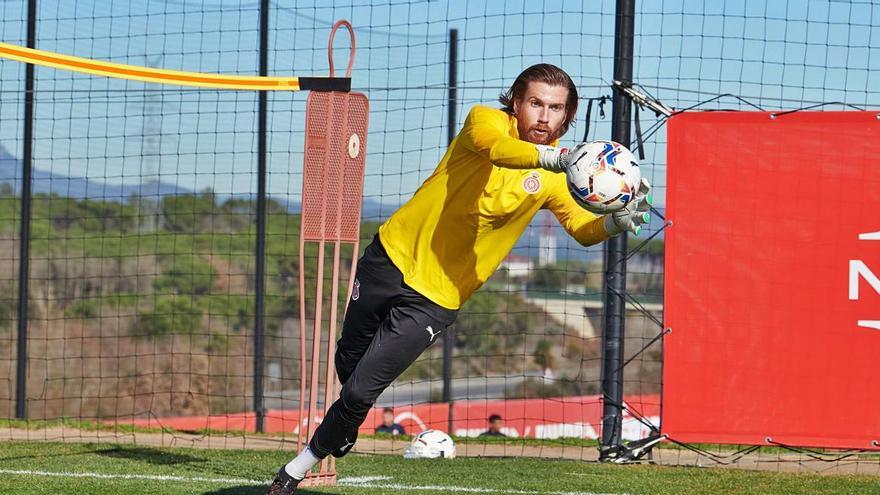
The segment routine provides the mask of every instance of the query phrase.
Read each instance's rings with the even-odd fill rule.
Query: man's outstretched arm
[[[649,211],[652,201],[649,182],[643,178],[639,190],[631,202],[624,208],[615,213],[599,216],[588,211],[578,205],[568,192],[564,180],[557,183],[544,206],[553,212],[566,231],[582,245],[587,246],[599,243],[626,231],[638,235],[641,230],[641,226],[648,223],[650,219]]]
[[[496,166],[524,169],[531,168],[544,168],[556,172],[563,172],[567,164],[565,160],[567,150],[563,148],[539,145],[515,138],[510,136],[510,119],[500,111],[482,106],[476,106],[470,111],[458,138],[460,144],[466,148],[482,155]]]
[[[588,246],[600,243],[612,237],[605,229],[604,217],[593,214],[577,204],[568,191],[563,180],[555,184],[544,206],[553,212],[557,219],[567,232],[583,246]]]

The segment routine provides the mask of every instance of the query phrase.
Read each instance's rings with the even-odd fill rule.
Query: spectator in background
[[[506,437],[506,435],[501,432],[503,425],[503,421],[500,415],[496,414],[492,414],[488,419],[489,423],[489,429],[478,436],[483,437]]]
[[[394,411],[390,406],[383,409],[383,423],[376,428],[376,433],[384,433],[394,435],[406,435],[405,431],[402,425],[394,422]]]

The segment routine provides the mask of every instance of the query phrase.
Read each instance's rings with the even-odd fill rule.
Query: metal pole
[[[257,432],[264,432],[265,412],[263,406],[264,386],[264,318],[266,227],[267,123],[267,91],[260,91],[258,97],[258,140],[257,225],[255,263],[255,323],[253,343],[254,347],[254,390],[253,405],[256,423],[255,428]],[[261,0],[260,11],[260,48],[259,71],[261,76],[268,76],[268,62],[269,0]]]
[[[627,235],[624,233],[606,242],[605,263],[604,321],[602,366],[603,414],[603,428],[600,449],[600,460],[606,460],[614,455],[622,442],[622,412],[624,375],[622,367],[624,351],[625,325],[625,302],[622,295],[626,292],[626,263]],[[632,80],[635,0],[617,0],[616,13],[614,79],[628,83]],[[631,109],[630,100],[621,91],[614,91],[612,103],[612,139],[626,146],[630,144]]]
[[[448,88],[448,98],[447,131],[448,142],[450,145],[456,136],[457,120],[456,112],[457,108],[457,40],[458,34],[457,29],[449,29],[449,58],[448,69],[449,73]],[[452,367],[451,362],[455,340],[454,331],[454,326],[450,326],[446,331],[443,340],[443,402],[448,404],[448,431],[451,435],[454,420],[451,385],[452,373]]]
[[[20,233],[20,252],[18,300],[17,355],[16,405],[16,418],[25,420],[27,415],[26,400],[27,352],[29,275],[29,253],[31,208],[31,185],[32,177],[35,70],[33,64],[26,64],[26,82],[25,95],[21,206]],[[35,49],[37,0],[28,0],[27,34],[27,47]]]

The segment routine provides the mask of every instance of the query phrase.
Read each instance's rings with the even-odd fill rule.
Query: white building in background
[[[554,265],[557,261],[557,238],[548,229],[539,236],[539,242],[538,265],[541,266]]]
[[[525,256],[509,254],[501,263],[500,267],[506,269],[510,278],[525,277],[529,276],[531,272],[534,268],[534,264],[531,258]]]

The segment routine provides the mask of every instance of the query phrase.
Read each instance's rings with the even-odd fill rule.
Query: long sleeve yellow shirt
[[[458,309],[492,274],[507,255],[540,208],[550,209],[570,235],[583,245],[597,244],[608,238],[601,218],[581,208],[569,194],[564,174],[546,171],[538,166],[537,145],[518,139],[517,119],[500,110],[476,105],[470,112],[460,132],[433,173],[407,202],[379,228],[379,237],[393,263],[402,272],[405,283],[437,304],[449,309]]]

